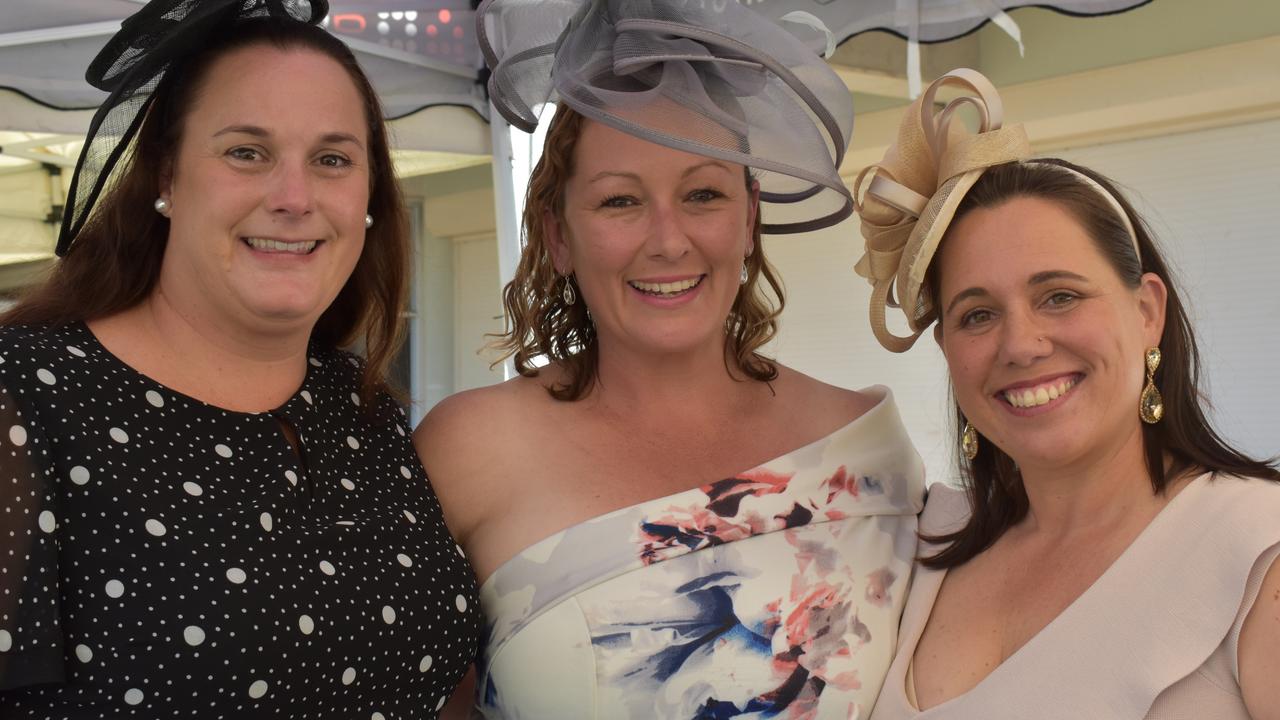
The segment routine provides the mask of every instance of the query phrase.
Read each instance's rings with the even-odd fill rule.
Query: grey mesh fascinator
[[[493,106],[514,126],[530,133],[537,125],[537,113],[547,101],[561,101],[586,117],[653,143],[754,168],[761,185],[761,200],[785,205],[804,201],[802,218],[761,226],[765,233],[805,232],[833,225],[852,214],[852,196],[837,172],[851,136],[853,120],[852,96],[844,84],[809,44],[780,25],[732,0],[711,2],[672,0],[483,0],[477,11],[477,37],[492,72],[488,85]]]
[[[159,83],[171,66],[205,46],[210,39],[232,31],[242,22],[270,18],[286,22],[318,24],[328,11],[328,0],[152,0],[127,19],[90,64],[85,77],[90,85],[110,93],[93,117],[69,187],[56,253],[65,256],[90,214],[112,172],[139,129]]]

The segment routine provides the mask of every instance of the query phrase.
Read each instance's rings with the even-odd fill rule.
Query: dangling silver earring
[[[749,272],[746,261],[744,260],[741,270],[740,275],[740,285],[745,285],[749,280]]]
[[[566,275],[563,279],[563,287],[561,297],[565,305],[570,306],[575,305],[577,297],[571,280],[571,276]]]
[[[156,212],[167,217],[170,206],[168,202],[163,198],[158,198],[154,201],[153,206]]]
[[[366,229],[373,227],[374,221],[373,216],[370,214],[366,214],[364,222]]]

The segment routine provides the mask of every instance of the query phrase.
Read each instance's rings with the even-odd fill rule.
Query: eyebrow
[[[708,160],[695,165],[691,166],[684,171],[681,177],[685,178],[704,168],[718,168],[726,172],[731,172],[730,168],[723,163],[715,160]]]
[[[704,168],[718,168],[727,172],[731,172],[729,167],[723,163],[715,160],[708,160],[689,167],[681,173],[681,180]],[[600,172],[588,179],[588,184],[594,183],[600,180],[611,177],[617,177],[636,181],[640,181],[639,175],[634,173],[617,171],[605,171]]]
[[[1087,278],[1076,273],[1063,270],[1051,270],[1037,273],[1031,276],[1027,283],[1029,287],[1057,280],[1068,279],[1087,283]],[[958,303],[972,297],[989,295],[985,288],[975,286],[966,289],[958,293],[947,306],[945,314],[949,315]]]
[[[267,138],[272,134],[266,129],[258,126],[248,125],[233,125],[224,128],[214,133],[213,138],[228,134],[244,134],[260,138]],[[363,144],[352,134],[341,132],[329,132],[320,137],[322,144],[334,144],[349,143],[363,149]]]
[[[607,178],[614,177],[638,181],[639,179],[638,175],[632,173],[612,171],[602,171],[588,179],[588,185]]]

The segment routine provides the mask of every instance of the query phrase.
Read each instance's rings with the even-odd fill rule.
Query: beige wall
[[[1016,84],[997,84],[1004,100],[1006,123],[1024,123],[1037,152],[1251,122],[1280,117],[1280,87],[1275,70],[1280,67],[1280,33],[1259,39]],[[894,136],[904,108],[899,107],[857,115],[855,135],[841,172],[850,183],[860,169],[879,160]]]
[[[406,196],[422,201],[421,233],[415,259],[416,352],[421,359],[419,385],[413,415],[415,419],[450,393],[501,381],[501,370],[489,370],[492,356],[477,354],[486,341],[485,333],[502,330],[492,185],[490,165],[486,165],[402,180],[401,186]]]
[[[1069,17],[1047,9],[1029,7],[1012,12],[1022,32],[1026,55],[1020,58],[1016,44],[998,28],[989,25],[977,33],[980,68],[1000,87],[1056,76],[1094,70],[1280,35],[1280,2],[1269,0],[1156,0],[1126,13],[1092,18]]]

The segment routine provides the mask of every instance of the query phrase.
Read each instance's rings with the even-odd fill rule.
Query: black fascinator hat
[[[85,223],[115,168],[139,129],[159,83],[174,64],[199,51],[213,39],[235,31],[240,23],[267,19],[316,25],[328,13],[328,0],[152,0],[138,12],[123,21],[121,28],[94,58],[86,72],[86,80],[95,87],[110,93],[93,117],[68,190],[56,251],[60,257],[66,254]]]

